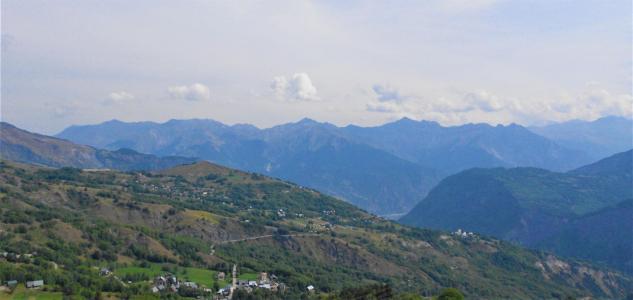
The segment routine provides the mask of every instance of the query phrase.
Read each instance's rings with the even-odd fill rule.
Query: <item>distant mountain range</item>
[[[470,169],[448,177],[439,184],[408,214],[401,219],[401,223],[422,227],[449,230],[463,229],[518,242],[524,245],[552,250],[559,254],[593,259],[633,273],[633,236],[631,232],[632,214],[626,214],[631,208],[630,201],[633,197],[633,149],[566,173],[559,173],[537,168],[489,169]],[[614,254],[623,249],[630,249],[624,253]]]
[[[121,149],[114,151],[104,150],[82,145],[78,145],[66,140],[55,138],[26,131],[4,122],[0,122],[0,157],[7,160],[53,167],[63,167],[111,169],[124,170],[156,170],[196,161],[196,159],[180,157],[159,157],[152,155],[142,154],[129,149]]]
[[[538,134],[548,138],[569,149],[573,149],[585,152],[588,155],[594,160],[609,156],[616,153],[625,151],[633,147],[633,120],[629,118],[610,116],[591,121],[576,120],[539,127],[530,127],[529,129]]]
[[[213,120],[172,120],[165,123],[142,122],[127,123],[114,120],[97,125],[71,126],[56,136],[78,143],[111,150],[126,148],[156,155],[174,155],[200,158],[228,166],[281,178],[314,188],[345,199],[356,205],[382,215],[401,214],[408,211],[418,202],[445,176],[473,167],[514,167],[521,166],[545,168],[553,170],[569,170],[592,161],[591,157],[582,151],[564,147],[519,125],[495,126],[484,124],[471,124],[446,128],[434,122],[405,119],[375,127],[346,126],[341,127],[308,119],[264,129],[244,124],[229,126]]]

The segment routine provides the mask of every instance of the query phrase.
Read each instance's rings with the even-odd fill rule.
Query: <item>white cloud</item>
[[[373,101],[368,103],[367,102],[366,107],[367,111],[373,112],[390,113],[399,113],[403,112],[405,108],[401,105],[396,103],[390,102],[379,102]]]
[[[321,99],[317,95],[317,90],[307,73],[296,73],[288,78],[285,76],[276,76],[271,84],[271,88],[278,99],[290,101],[317,101]]]
[[[172,86],[168,88],[168,93],[172,99],[193,101],[210,100],[210,91],[208,87],[200,83],[195,83],[188,86]]]
[[[126,102],[135,99],[134,95],[128,92],[124,91],[120,91],[116,92],[113,92],[109,94],[107,99],[104,102],[105,105],[118,104]]]
[[[376,95],[378,100],[382,102],[389,101],[393,101],[400,102],[406,99],[404,98],[406,97],[401,96],[398,91],[398,90],[388,85],[373,84],[372,89]]]
[[[498,97],[484,90],[479,90],[479,91],[466,94],[464,97],[464,105],[472,109],[479,109],[486,112],[491,112],[498,111],[504,108],[503,104]]]

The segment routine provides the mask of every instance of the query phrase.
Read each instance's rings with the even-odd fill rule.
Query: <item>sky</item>
[[[1,120],[35,132],[54,134],[73,124],[92,124],[114,119],[126,121],[166,121],[170,119],[211,118],[228,124],[249,123],[263,128],[307,117],[336,124],[377,125],[404,117],[436,121],[447,126],[474,122],[533,125],[576,119],[592,120],[607,115],[631,116],[633,112],[632,81],[632,9],[630,0],[538,0],[318,1],[264,1],[60,0],[56,1],[1,0]]]

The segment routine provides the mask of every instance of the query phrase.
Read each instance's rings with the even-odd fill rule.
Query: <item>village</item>
[[[267,292],[276,293],[282,293],[287,290],[287,286],[275,275],[264,272],[257,273],[257,278],[252,280],[238,279],[237,272],[237,266],[234,264],[232,274],[229,278],[225,272],[217,272],[214,279],[219,282],[223,282],[229,280],[230,284],[216,290],[205,286],[202,286],[195,282],[182,280],[175,275],[167,272],[157,276],[151,281],[150,291],[155,294],[161,295],[161,297],[171,294],[176,294],[182,297],[204,299],[225,300],[232,299],[235,293],[240,292],[249,294],[261,289]],[[25,288],[36,290],[44,288],[45,284],[44,280],[28,280],[23,282],[14,279],[3,282],[0,288],[5,291],[9,291],[14,289],[21,283],[23,283]],[[114,278],[121,281],[114,273],[107,268],[101,268],[98,275],[106,277],[112,276]],[[309,292],[314,290],[314,286],[310,285],[305,289]]]
[[[200,298],[209,298],[219,300],[232,299],[234,294],[238,291],[244,292],[249,294],[258,289],[262,289],[274,293],[283,293],[287,288],[283,282],[280,282],[276,275],[265,272],[260,272],[255,280],[238,279],[237,272],[237,265],[233,265],[233,269],[231,276],[231,283],[215,291],[210,288],[200,286],[195,282],[179,280],[174,274],[167,273],[154,277],[151,289],[153,293],[163,294],[176,293],[182,296],[189,297],[194,296]],[[227,276],[225,272],[218,272],[215,279],[219,282],[227,281]]]

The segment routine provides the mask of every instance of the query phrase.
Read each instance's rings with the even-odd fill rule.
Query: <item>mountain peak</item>
[[[313,119],[306,117],[304,117],[295,124],[299,124],[304,125],[321,124],[319,122]]]
[[[117,119],[111,119],[111,120],[103,122],[103,124],[119,124],[124,123],[124,122]]]
[[[400,119],[395,122],[396,123],[417,123],[417,121],[407,117],[404,117]]]

